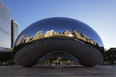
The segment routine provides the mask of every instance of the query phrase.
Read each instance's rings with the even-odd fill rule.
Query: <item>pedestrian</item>
[[[58,62],[58,65],[60,65],[60,62]]]
[[[57,67],[57,62],[55,64]]]

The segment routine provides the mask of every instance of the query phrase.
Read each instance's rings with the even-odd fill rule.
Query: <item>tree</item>
[[[113,65],[115,60],[116,62],[116,48],[110,48],[110,49],[106,51],[104,57],[104,61],[111,61]]]
[[[13,60],[13,53],[11,52],[0,52],[0,62],[3,62]]]

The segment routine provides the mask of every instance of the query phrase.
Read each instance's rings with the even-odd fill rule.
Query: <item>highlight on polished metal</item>
[[[81,64],[85,66],[93,66],[97,65],[102,62],[104,53],[104,47],[101,39],[97,33],[90,27],[82,22],[79,21],[74,19],[62,17],[52,17],[54,18],[49,18],[38,21],[32,24],[22,31],[15,42],[15,46],[14,46],[13,50],[15,61],[19,64],[23,66],[32,66],[50,59],[56,57],[60,56],[65,58],[76,62]]]

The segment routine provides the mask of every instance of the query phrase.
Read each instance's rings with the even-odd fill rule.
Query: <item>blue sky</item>
[[[66,17],[76,19],[81,21],[87,24],[95,30],[100,36],[103,42],[106,49],[109,49],[111,47],[116,47],[116,0],[1,0],[6,7],[11,11],[11,19],[16,21],[19,25],[19,33],[28,26],[33,23],[37,21],[45,18],[54,17]]]

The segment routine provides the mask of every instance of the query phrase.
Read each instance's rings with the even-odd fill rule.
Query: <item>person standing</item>
[[[58,60],[58,65],[60,65],[60,62]]]

